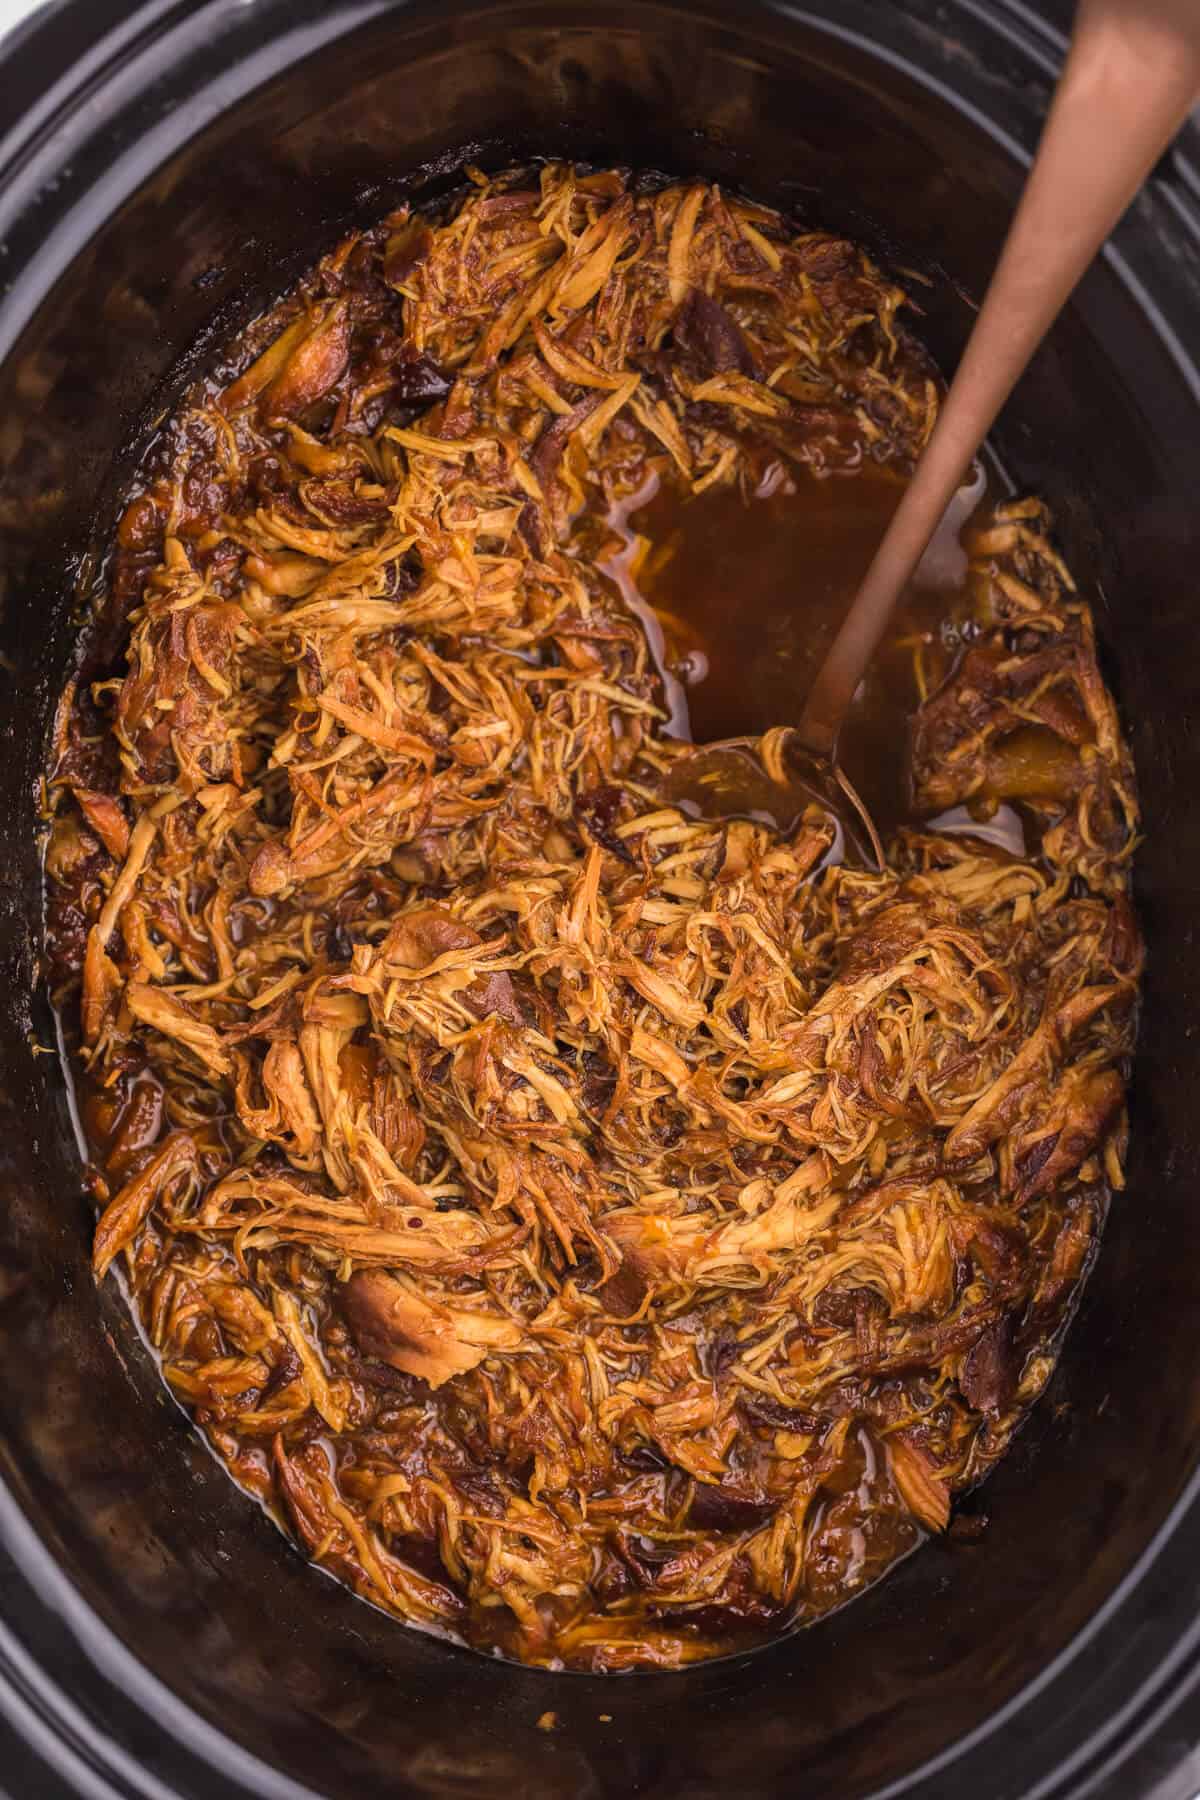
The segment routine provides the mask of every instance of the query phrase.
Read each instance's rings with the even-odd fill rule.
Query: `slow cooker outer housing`
[[[1137,755],[1147,818],[1138,897],[1151,948],[1128,1180],[1053,1385],[1006,1464],[967,1506],[989,1518],[979,1543],[931,1543],[886,1582],[825,1625],[766,1651],[681,1674],[604,1681],[518,1670],[405,1631],[305,1565],[215,1465],[165,1393],[112,1281],[98,1294],[87,1267],[90,1223],[49,1012],[34,991],[39,936],[38,781],[56,696],[71,667],[96,545],[155,418],[208,356],[350,223],[452,184],[464,158],[490,166],[549,152],[701,173],[863,238],[885,259],[929,274],[922,332],[951,367],[1005,227],[1062,44],[1017,4],[945,0],[816,0],[808,7],[631,0],[413,6],[378,0],[155,0],[134,4],[52,5],[0,54],[0,485],[3,756],[0,760],[0,1172],[0,1707],[16,1733],[0,1778],[18,1794],[575,1796],[1003,1796],[1184,1793],[1197,1669],[1200,1217],[1194,1198],[1200,1127],[1200,961],[1192,924],[1200,860],[1200,689],[1193,608],[1200,525],[1193,480],[1200,432],[1200,247],[1188,160],[1167,160],[1014,397],[996,446],[1012,478],[1053,501],[1069,558],[1095,597],[1106,653]]]

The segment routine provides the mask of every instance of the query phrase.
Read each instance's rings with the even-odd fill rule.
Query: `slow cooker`
[[[680,1673],[607,1679],[525,1670],[407,1632],[307,1565],[217,1467],[167,1394],[113,1284],[96,1290],[69,1097],[40,980],[39,772],[111,509],[163,411],[222,345],[349,225],[449,190],[467,160],[490,168],[548,153],[706,176],[862,240],[889,266],[918,271],[922,334],[951,369],[999,246],[1065,47],[1060,28],[1017,0],[807,0],[807,4],[656,0],[57,0],[0,46],[0,958],[0,1712],[6,1721],[0,1783],[17,1796],[284,1797],[568,1800],[875,1797],[1187,1796],[1200,1786],[1191,1746],[1200,1738],[1200,1206],[1200,806],[1200,665],[1196,587],[1200,556],[1200,174],[1186,135],[1158,169],[1015,394],[993,443],[1009,479],[1050,499],[1071,565],[1085,577],[1139,767],[1145,815],[1138,901],[1150,948],[1128,1179],[1052,1386],[1002,1468],[966,1504],[976,1528],[927,1547],[835,1618],[770,1648]]]

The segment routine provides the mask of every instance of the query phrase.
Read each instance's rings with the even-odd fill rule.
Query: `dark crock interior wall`
[[[140,79],[128,116],[168,118],[183,149],[97,230],[0,370],[3,548],[0,938],[6,1028],[0,1043],[0,1357],[0,1461],[10,1488],[97,1613],[187,1702],[264,1758],[323,1791],[474,1795],[774,1794],[803,1767],[807,1794],[864,1795],[954,1742],[1039,1671],[1094,1613],[1167,1513],[1194,1462],[1200,1395],[1191,1367],[1200,1260],[1191,1175],[1197,1144],[1195,1005],[1200,978],[1190,913],[1200,848],[1188,799],[1200,775],[1190,587],[1200,529],[1186,469],[1197,438],[1197,399],[1111,268],[1097,270],[1017,394],[997,446],[1016,484],[1043,490],[1058,510],[1068,553],[1100,595],[1101,628],[1143,776],[1147,818],[1141,901],[1152,949],[1129,1181],[1053,1388],[1002,1470],[970,1504],[991,1517],[980,1545],[931,1545],[880,1588],[816,1631],[754,1657],[678,1675],[604,1683],[516,1671],[407,1634],[304,1565],[210,1460],[163,1391],[111,1282],[97,1296],[86,1264],[89,1229],[65,1098],[44,1005],[31,997],[37,947],[36,783],[51,710],[78,636],[72,601],[115,488],[156,411],[229,335],[353,220],[451,183],[464,155],[491,166],[548,151],[703,173],[863,238],[880,254],[932,274],[922,329],[947,367],[960,347],[1018,187],[1018,165],[1000,141],[894,66],[900,53],[986,99],[992,126],[1022,136],[1045,102],[1048,78],[952,7],[879,6],[824,0],[837,34],[761,10],[560,3],[393,9],[220,117],[186,98],[268,34],[322,9],[268,4],[246,25],[228,24],[229,7],[177,7],[181,17],[221,12],[226,29],[163,61],[160,91]],[[127,1719],[121,1731],[148,1768],[171,1770],[170,1729]],[[79,1670],[79,1694],[96,1710],[111,1699]],[[857,28],[882,41],[890,62],[851,40]],[[534,1729],[547,1708],[564,1722],[553,1736]]]

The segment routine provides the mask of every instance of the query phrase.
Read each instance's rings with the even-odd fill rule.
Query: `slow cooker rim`
[[[94,6],[81,54],[52,77],[37,114],[0,140],[0,242],[31,237],[38,257],[4,282],[0,356],[6,355],[57,278],[91,238],[99,187],[105,217],[208,121],[275,73],[409,0],[338,0],[329,7],[270,0],[256,11],[258,32],[265,13],[289,24],[261,56],[216,70],[152,136],[137,134],[105,170],[102,182],[46,187],[46,165],[83,162],[70,149],[126,117],[155,73],[178,67],[178,33],[192,46],[217,47],[223,26],[231,39],[247,9],[218,0],[146,0],[131,10],[115,3]],[[291,1800],[317,1800],[313,1792],[272,1769],[178,1698],[115,1634],[57,1563],[11,1490],[0,1485],[0,1544],[22,1571],[31,1591],[59,1611],[84,1654],[106,1676],[119,1671],[120,1685],[144,1712],[171,1720],[175,1735],[255,1793]],[[1038,1700],[1107,1631],[1149,1571],[1162,1566],[1171,1548],[1186,1555],[1182,1535],[1200,1536],[1200,1470],[1195,1471],[1152,1540],[1083,1629],[1034,1679],[972,1733],[876,1796],[899,1795],[977,1754],[995,1734]],[[1170,1634],[1172,1648],[1089,1737],[1060,1762],[1041,1794],[1074,1792],[1077,1779],[1093,1780],[1107,1767],[1115,1744],[1122,1759],[1153,1729],[1164,1706],[1179,1703],[1200,1682],[1200,1619],[1192,1607],[1186,1625]],[[13,1630],[0,1625],[0,1709],[11,1719],[31,1715],[53,1725],[89,1768],[111,1781],[132,1779],[124,1752],[77,1709],[67,1689],[33,1665]],[[996,27],[1049,80],[1065,40],[1017,0],[995,0],[987,17],[973,0],[953,0],[977,22]],[[53,0],[0,46],[0,68],[16,62],[53,71],[58,51],[50,38],[64,21],[80,29],[76,0]],[[1168,350],[1199,401],[1200,372],[1162,308],[1149,298],[1130,258],[1112,244],[1105,256]],[[882,58],[965,115],[1012,156],[1028,161],[1030,146],[895,49]],[[881,55],[879,42],[781,0],[759,0],[759,7]],[[1200,221],[1191,198],[1198,185],[1193,173],[1170,198],[1177,223],[1200,253]],[[647,11],[686,11],[686,0],[650,0]],[[96,1788],[95,1792],[154,1793],[133,1770],[138,1785]]]

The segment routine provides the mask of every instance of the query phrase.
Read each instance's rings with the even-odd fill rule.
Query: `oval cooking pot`
[[[1200,947],[1193,941],[1200,839],[1200,676],[1194,590],[1200,543],[1195,487],[1200,428],[1200,188],[1185,145],[1166,159],[1012,399],[995,445],[1013,480],[1050,498],[1068,556],[1094,598],[1108,665],[1134,744],[1146,807],[1139,898],[1150,947],[1129,1176],[1052,1387],[1000,1471],[966,1505],[987,1520],[976,1540],[933,1543],[834,1619],[767,1650],[684,1673],[609,1680],[524,1671],[410,1633],[309,1568],[216,1466],[166,1394],[111,1282],[97,1292],[87,1266],[90,1224],[51,1019],[34,983],[39,942],[38,783],[56,696],[72,664],[91,555],[155,418],[221,344],[351,224],[452,186],[464,158],[491,166],[547,152],[703,174],[863,239],[881,258],[928,274],[921,331],[950,368],[1004,231],[1063,46],[1018,0],[812,0],[806,5],[634,0],[408,4],[363,0],[58,0],[0,50],[0,424],[2,758],[0,762],[0,1707],[11,1725],[0,1781],[23,1795],[466,1797],[759,1797],[1184,1795],[1200,1637],[1200,1394],[1195,1347],[1200,1305]]]

